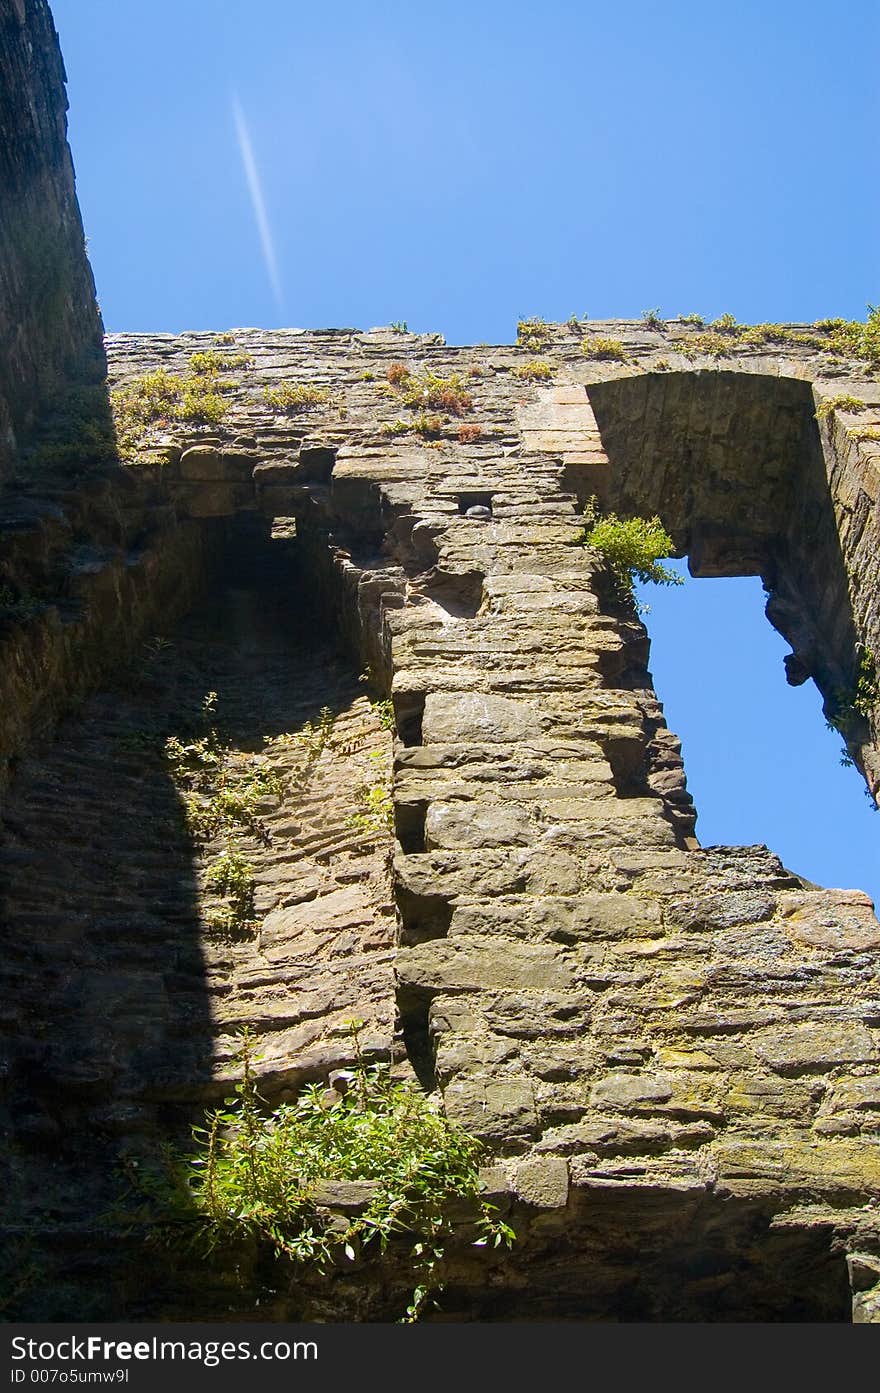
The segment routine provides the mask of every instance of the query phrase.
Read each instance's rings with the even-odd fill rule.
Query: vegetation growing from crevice
[[[300,730],[280,736],[278,741],[288,746],[293,745],[298,747],[306,754],[304,763],[291,780],[294,791],[300,794],[308,787],[320,759],[325,749],[332,748],[335,719],[333,712],[329,707],[322,707],[316,721],[309,720],[304,723]]]
[[[595,337],[584,337],[581,342],[581,352],[587,357],[593,359],[626,362],[627,358],[626,350],[620,341],[609,337],[597,336]]]
[[[518,320],[517,327],[517,346],[531,353],[541,353],[551,341],[551,327],[548,322],[538,317],[531,317]]]
[[[526,380],[543,380],[550,379],[556,370],[553,365],[545,359],[535,358],[529,360],[524,363],[515,365],[512,370],[514,375]]]
[[[136,458],[138,449],[150,428],[181,422],[197,424],[220,424],[228,408],[228,396],[240,386],[237,381],[222,377],[221,373],[231,367],[246,366],[250,361],[248,355],[208,350],[191,355],[186,373],[177,374],[161,367],[121,385],[109,394],[119,457],[129,463]]]
[[[728,338],[717,332],[708,331],[696,333],[685,338],[672,339],[672,345],[684,356],[692,360],[700,354],[705,354],[716,358],[729,355],[732,350],[732,343]]]
[[[866,409],[866,403],[858,397],[843,393],[823,400],[817,406],[814,419],[821,420],[831,417],[838,411],[855,413]]]
[[[460,376],[455,374],[445,378],[429,371],[422,374],[411,373],[403,364],[392,364],[386,374],[391,391],[406,408],[423,413],[429,410],[445,412],[449,415],[462,416],[473,409],[473,400]]]
[[[393,704],[390,697],[371,701],[371,709],[378,721],[381,729],[388,731],[394,731],[396,725]]]
[[[727,313],[712,321],[705,332],[674,339],[673,343],[685,356],[692,357],[701,352],[716,357],[726,356],[737,348],[758,348],[768,345],[788,345],[811,348],[838,356],[864,360],[875,370],[880,367],[880,307],[869,306],[866,322],[850,321],[841,318],[817,320],[809,330],[777,323],[739,324],[733,314]],[[703,329],[705,322],[699,314],[680,317],[681,324],[691,324],[698,329]]]
[[[598,552],[607,565],[617,591],[622,598],[634,599],[635,580],[663,585],[680,585],[684,581],[677,573],[662,565],[662,561],[673,556],[675,551],[674,543],[657,516],[648,519],[636,516],[624,519],[611,512],[601,515],[593,498],[585,510],[585,527],[575,541]]]
[[[217,694],[211,691],[205,698],[202,709],[203,733],[187,738],[172,735],[165,740],[164,753],[174,782],[183,798],[187,828],[194,841],[206,841],[220,834],[230,834],[244,827],[265,842],[269,839],[259,814],[262,801],[271,798],[279,801],[285,789],[282,781],[260,756],[234,751],[223,741],[213,720],[216,713]]]
[[[264,387],[263,397],[267,405],[276,412],[293,415],[327,402],[329,398],[329,390],[309,384],[303,384],[291,382],[283,382],[275,386]]]
[[[210,932],[226,941],[236,941],[253,937],[258,927],[254,912],[255,880],[253,867],[234,842],[229,842],[227,849],[208,868],[205,878],[206,887],[223,898],[223,904],[209,907],[206,913],[206,921]]]
[[[441,435],[443,431],[444,421],[440,415],[421,412],[410,422],[410,427],[413,432],[427,438],[435,438]]]
[[[222,352],[216,349],[193,353],[190,358],[189,363],[190,373],[196,376],[211,377],[222,372],[250,366],[252,361],[250,355],[246,353],[232,353]]]
[[[456,1230],[449,1213],[451,1201],[470,1201],[474,1215],[471,1224],[475,1246],[510,1244],[516,1236],[482,1195],[479,1169],[483,1145],[447,1119],[436,1099],[409,1083],[393,1081],[388,1065],[365,1062],[356,1023],[352,1023],[355,1064],[338,1091],[316,1084],[305,1087],[296,1101],[271,1109],[257,1090],[253,1036],[242,1032],[239,1057],[242,1076],[222,1109],[211,1111],[194,1134],[197,1150],[171,1164],[172,1185],[163,1195],[176,1236],[191,1239],[208,1251],[229,1240],[255,1239],[270,1246],[278,1258],[327,1270],[331,1265],[356,1265],[368,1247],[383,1253],[393,1241],[407,1252],[415,1286],[404,1320],[414,1321],[441,1287],[440,1268],[446,1243]],[[341,1221],[326,1187],[341,1181],[365,1181],[363,1208]]]
[[[816,321],[814,327],[824,333],[822,347],[833,355],[866,360],[874,370],[880,368],[880,306],[869,306],[865,322],[849,321],[841,318]]]
[[[364,784],[358,791],[358,809],[347,818],[347,826],[353,829],[369,833],[376,833],[393,830],[394,822],[393,801],[389,789],[382,784]],[[378,752],[380,759],[384,759],[383,752]]]
[[[781,324],[767,323],[760,323],[752,326],[736,326],[736,340],[738,345],[760,347],[766,344],[790,344],[796,346],[819,348],[823,346],[820,336],[809,331],[793,329]]]
[[[463,444],[474,443],[482,437],[482,427],[477,423],[463,423],[458,426],[457,435],[458,441]]]
[[[411,419],[399,418],[382,426],[383,433],[392,437],[412,433],[431,440],[441,437],[450,418],[463,416],[473,409],[473,400],[460,376],[456,373],[446,378],[431,372],[421,374],[413,373],[404,363],[396,362],[388,366],[384,391],[403,406],[416,413]]]
[[[831,711],[826,720],[828,727],[837,731],[847,741],[857,736],[864,723],[870,719],[880,704],[880,677],[876,658],[871,649],[866,648],[861,653],[855,679],[851,687],[836,689],[832,696]]]

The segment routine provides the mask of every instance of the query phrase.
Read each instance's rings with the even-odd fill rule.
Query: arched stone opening
[[[835,429],[833,411],[824,422],[815,415],[822,396],[805,377],[705,370],[685,372],[652,372],[593,384],[587,392],[609,466],[573,474],[571,481],[582,497],[595,490],[604,506],[625,515],[660,515],[694,576],[760,576],[768,593],[766,616],[792,646],[785,673],[792,685],[812,678],[822,692],[828,717],[839,721],[875,799],[880,789],[880,755],[874,723],[851,707],[863,659],[877,653],[880,620],[868,597],[878,541],[868,493],[870,466],[843,430]]]

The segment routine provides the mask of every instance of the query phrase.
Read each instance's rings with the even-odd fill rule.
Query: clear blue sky
[[[880,9],[875,0],[851,0],[834,10],[810,0],[648,2],[473,0],[426,6],[384,0],[316,6],[289,0],[150,0],[53,0],[69,77],[71,144],[99,296],[108,330],[350,325],[364,327],[405,319],[413,330],[441,330],[450,342],[510,342],[518,315],[632,317],[653,306],[665,314],[733,312],[741,321],[858,317],[880,296],[878,170]],[[702,581],[652,596],[653,668],[670,723],[682,735],[704,840],[769,841],[798,871],[825,883],[862,886],[880,898],[880,815],[872,816],[856,775],[837,765],[838,740],[824,731],[815,688],[787,689],[780,659],[786,648],[762,618],[760,586]],[[706,634],[720,636],[718,692],[709,691]],[[724,761],[718,731],[736,730],[738,745]],[[701,635],[699,679],[693,668],[693,635]]]

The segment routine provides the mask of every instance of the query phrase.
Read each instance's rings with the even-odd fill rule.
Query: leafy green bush
[[[269,1109],[257,1090],[253,1038],[244,1031],[241,1047],[242,1078],[222,1110],[211,1111],[194,1135],[199,1149],[185,1160],[187,1188],[204,1238],[211,1244],[240,1237],[255,1237],[270,1244],[277,1254],[298,1263],[356,1262],[359,1250],[373,1243],[382,1252],[394,1236],[407,1241],[417,1283],[406,1317],[414,1321],[436,1285],[435,1274],[453,1225],[448,1213],[450,1199],[473,1201],[479,1246],[512,1242],[515,1235],[480,1194],[479,1164],[483,1145],[449,1120],[435,1100],[411,1083],[392,1081],[387,1065],[366,1065],[353,1022],[356,1063],[344,1093],[330,1094],[320,1083],[305,1087],[295,1102]],[[319,1196],[319,1187],[331,1181],[374,1181],[362,1211],[340,1226]]]
[[[674,555],[674,543],[657,516],[647,519],[638,516],[621,520],[614,512],[596,518],[595,506],[590,504],[586,514],[587,526],[576,540],[600,553],[610,570],[620,593],[628,597],[633,597],[635,580],[663,585],[678,585],[683,583],[682,577],[660,564],[662,560]]]

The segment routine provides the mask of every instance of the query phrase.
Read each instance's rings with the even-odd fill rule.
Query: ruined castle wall
[[[769,593],[768,616],[793,645],[789,676],[816,680],[832,713],[850,707],[862,657],[880,652],[878,529],[880,387],[797,325],[711,347],[687,324],[537,326],[524,345],[449,349],[439,336],[349,331],[113,336],[108,347],[114,383],[162,366],[183,372],[196,349],[238,358],[220,427],[163,426],[126,467],[83,447],[55,469],[22,468],[0,498],[0,755],[10,779],[0,855],[4,1158],[4,1279],[17,1283],[20,1252],[42,1264],[40,1282],[0,1294],[30,1318],[231,1315],[261,1309],[275,1318],[392,1319],[407,1282],[389,1260],[298,1283],[260,1274],[260,1253],[226,1255],[211,1274],[133,1251],[110,1222],[123,1158],[152,1160],[231,1086],[240,1026],[256,1032],[260,1089],[274,1101],[352,1061],[349,1019],[361,1018],[367,1052],[440,1094],[446,1111],[487,1145],[486,1189],[518,1233],[514,1253],[477,1254],[465,1238],[446,1260],[445,1314],[475,1318],[843,1319],[848,1309],[848,1260],[857,1320],[877,1319],[880,1287],[880,925],[859,889],[819,889],[787,871],[767,847],[699,847],[678,744],[650,682],[647,633],[597,557],[577,544],[583,502],[662,517],[696,575],[761,574]],[[46,407],[103,369],[100,329],[66,144],[63,68],[46,0],[0,0],[0,478]],[[168,732],[187,738],[219,699],[228,768],[273,774],[240,843],[254,867],[253,921],[231,934],[210,875],[229,829],[193,834],[192,809],[169,775]],[[875,795],[880,779],[876,706],[845,733]],[[402,373],[455,377],[454,406],[402,401]],[[265,389],[292,382],[324,395],[286,409]],[[814,414],[844,388],[863,401],[859,413]],[[103,687],[48,746],[58,719]],[[241,562],[245,536],[259,580]]]
[[[196,349],[244,354],[222,427],[177,429],[128,469],[146,508],[182,527],[220,527],[250,517],[288,537],[299,581],[277,595],[282,607],[345,635],[353,674],[367,669],[377,694],[391,695],[396,721],[393,769],[395,948],[377,867],[346,849],[343,769],[332,813],[326,792],[308,800],[308,834],[296,798],[272,816],[272,846],[260,854],[267,918],[256,940],[219,956],[198,903],[166,911],[202,948],[207,994],[198,1065],[179,1053],[164,1102],[210,1096],[228,1084],[232,1021],[254,1020],[260,1035],[264,1088],[271,1097],[351,1059],[339,1012],[358,1011],[375,1024],[375,1045],[441,1092],[447,1112],[482,1137],[494,1158],[485,1180],[521,1236],[513,1254],[450,1256],[448,1310],[487,1319],[536,1314],[616,1318],[839,1319],[846,1303],[845,1254],[878,1254],[878,923],[859,889],[819,890],[791,875],[765,847],[699,848],[678,746],[651,686],[645,629],[610,586],[600,558],[577,546],[579,499],[595,494],[622,511],[660,511],[700,574],[760,573],[788,606],[782,626],[800,654],[829,653],[828,672],[852,672],[855,643],[871,643],[872,529],[876,466],[869,442],[816,430],[815,403],[847,386],[869,399],[859,368],[798,348],[775,360],[743,349],[734,363],[675,354],[665,333],[616,324],[626,362],[593,361],[581,345],[605,326],[553,327],[544,351],[550,378],[520,376],[531,356],[521,348],[448,349],[438,338],[347,331],[115,337],[109,344],[113,379],[124,382],[159,364],[181,372]],[[460,378],[473,407],[419,435],[387,374],[395,366]],[[153,1137],[165,1082],[141,1098],[137,1071],[90,1081],[89,1114],[113,1109],[121,1146]],[[370,1267],[320,1299],[335,1316],[388,1317],[381,1280]],[[327,399],[297,413],[272,408],[264,389],[290,381],[324,388]],[[142,947],[135,965],[113,956],[120,982],[144,970],[154,949]],[[64,1001],[52,1001],[56,1035],[74,1056]],[[277,1298],[279,1316],[314,1310],[294,1290]],[[166,1007],[173,1017],[177,977],[165,974]],[[52,930],[30,920],[31,945]],[[57,1105],[48,1086],[40,1097],[51,1118]]]
[[[63,63],[47,0],[4,0],[0,7],[0,481],[8,471],[15,454],[16,443],[51,399],[76,382],[100,380],[103,370],[101,327],[92,275],[85,255],[82,224],[74,190],[74,173],[66,137],[66,100]]]

